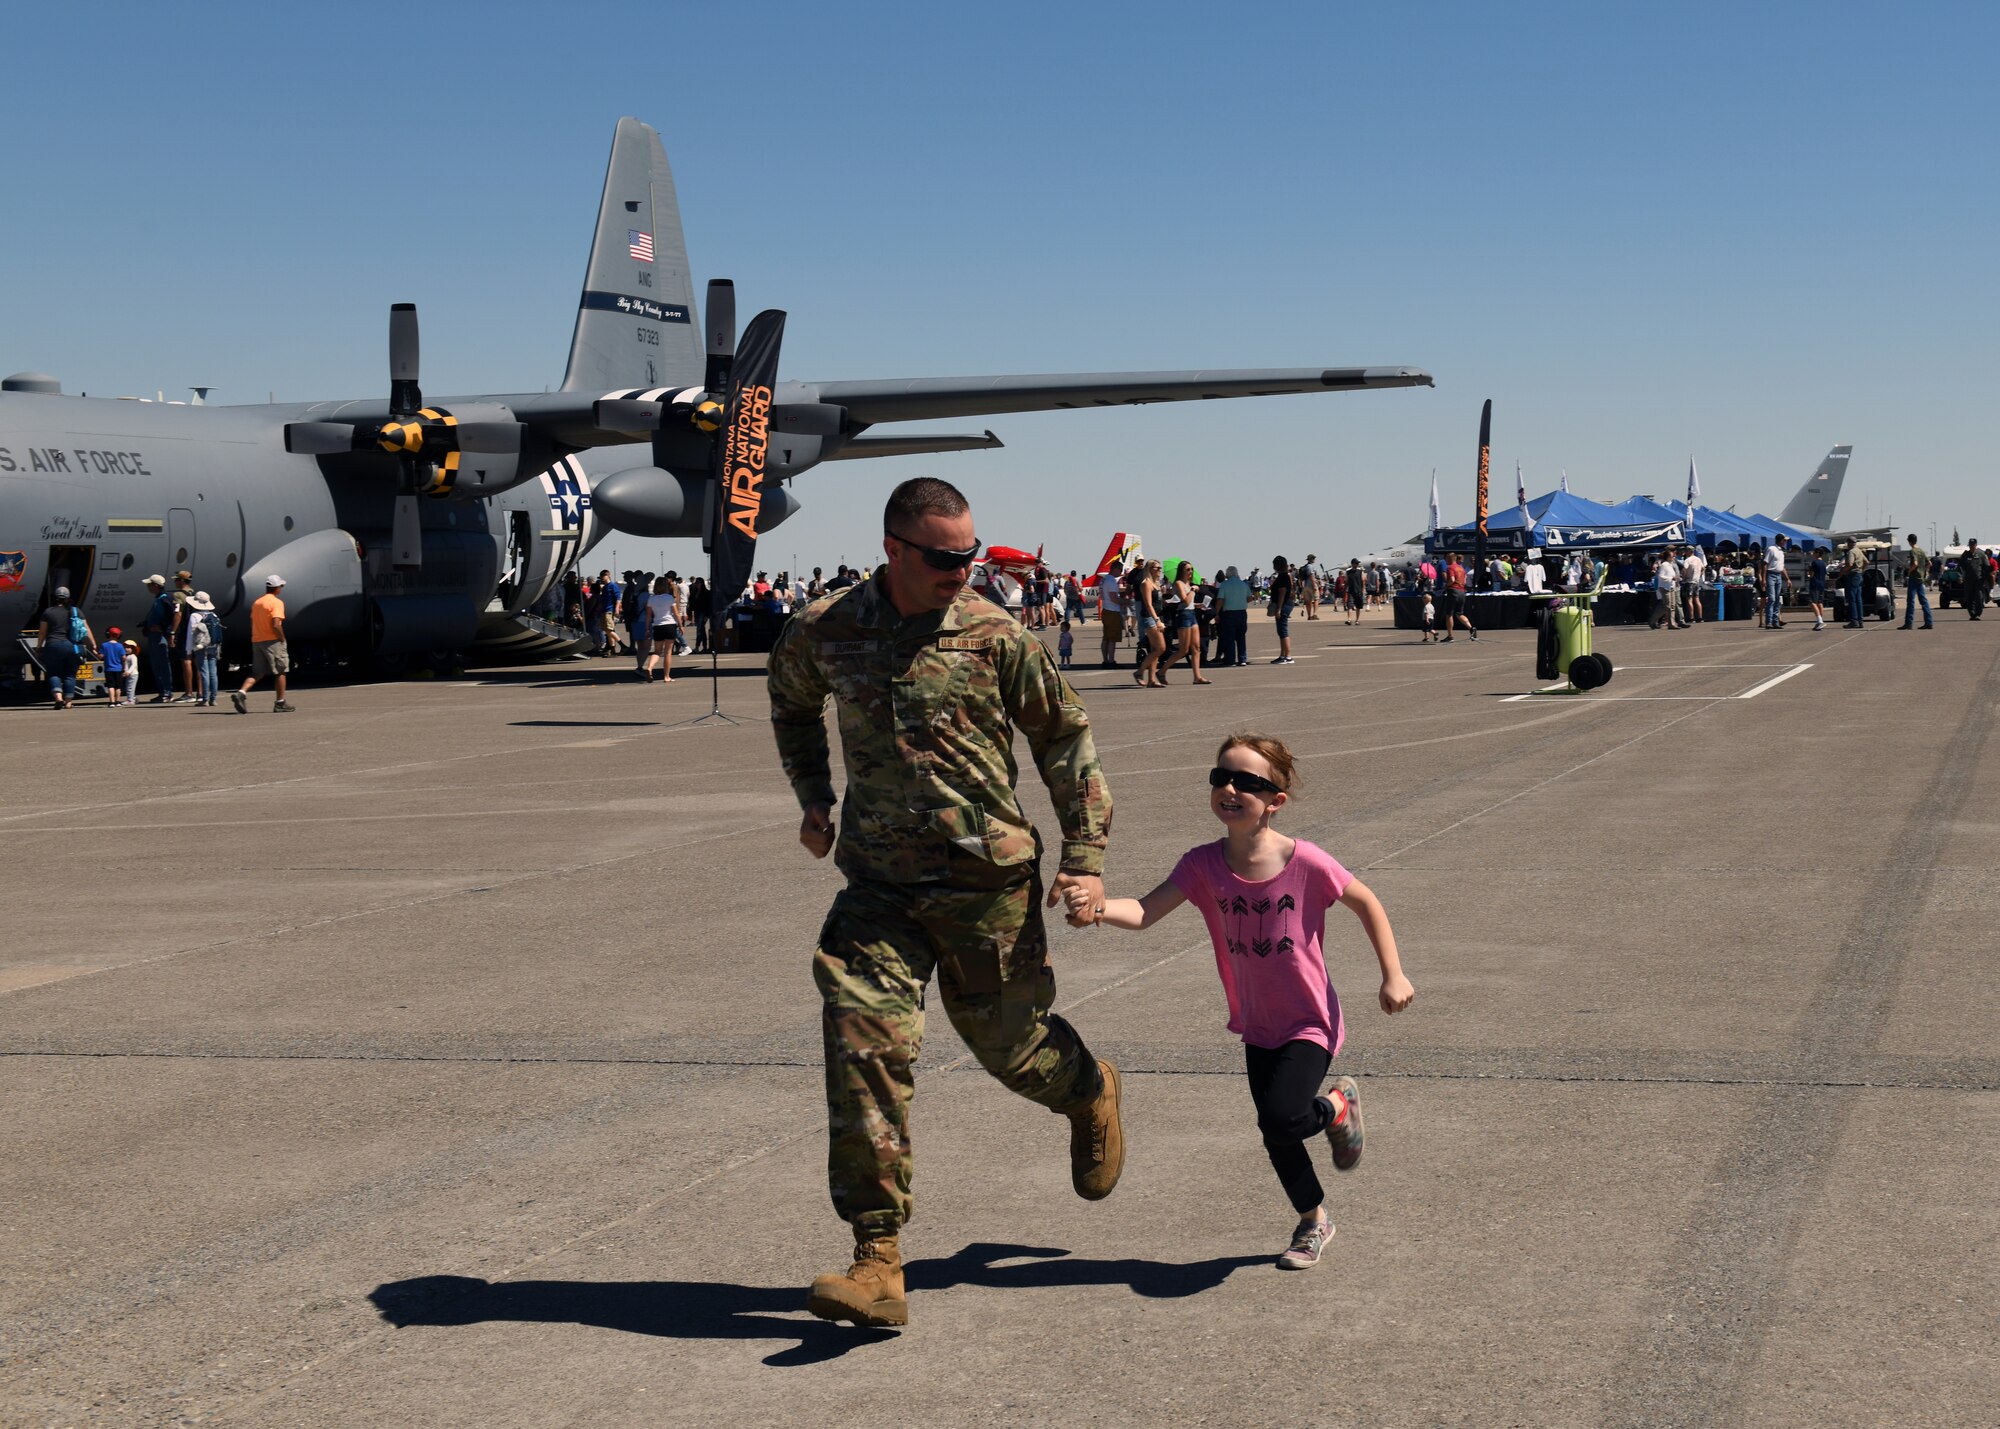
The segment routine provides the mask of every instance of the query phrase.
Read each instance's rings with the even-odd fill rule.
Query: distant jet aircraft
[[[1783,523],[1836,542],[1852,539],[1880,538],[1886,536],[1889,528],[1847,531],[1835,530],[1833,519],[1852,452],[1851,443],[1833,446],[1813,474],[1786,505],[1776,519]]]
[[[235,407],[64,396],[56,379],[26,372],[0,382],[0,630],[30,629],[56,586],[70,587],[95,629],[139,626],[150,600],[143,577],[185,569],[214,597],[233,643],[248,637],[249,607],[273,572],[287,579],[288,634],[296,643],[330,642],[362,657],[483,647],[526,655],[555,644],[523,619],[610,528],[647,538],[709,536],[744,494],[717,484],[718,429],[738,394],[733,286],[721,279],[708,284],[705,329],[699,324],[674,183],[657,132],[633,118],[618,121],[564,380],[559,391],[430,398],[421,390],[415,305],[390,309],[387,398]],[[770,439],[752,529],[769,529],[798,508],[785,482],[824,460],[997,447],[993,433],[874,433],[881,425],[1032,410],[1430,385],[1429,374],[1408,366],[1295,369],[1057,374],[775,383],[756,413]],[[603,476],[586,470],[580,455],[597,447],[633,451]]]

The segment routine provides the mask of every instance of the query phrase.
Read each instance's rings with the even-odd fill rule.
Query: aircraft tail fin
[[[1128,571],[1133,560],[1142,558],[1141,539],[1137,534],[1115,533],[1112,538],[1098,564],[1093,576],[1103,576],[1113,560],[1122,561]]]
[[[1833,517],[1852,450],[1851,445],[1835,445],[1811,477],[1783,509],[1778,518],[1782,523],[1828,531],[1833,530]]]
[[[628,116],[617,124],[562,391],[678,389],[702,385],[705,361],[676,190],[660,137],[655,129]]]

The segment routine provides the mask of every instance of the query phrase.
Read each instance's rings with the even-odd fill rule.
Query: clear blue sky
[[[420,303],[430,391],[521,390],[559,381],[613,124],[631,113],[661,129],[676,172],[696,277],[733,276],[744,305],[790,311],[783,376],[821,378],[1109,368],[1414,363],[1436,374],[1437,389],[992,418],[1006,451],[818,467],[795,485],[805,510],[768,539],[769,565],[854,558],[875,545],[881,497],[903,475],[944,474],[973,496],[982,535],[1082,564],[1115,528],[1143,531],[1154,554],[1265,564],[1272,552],[1342,559],[1417,530],[1436,466],[1449,519],[1469,518],[1479,402],[1494,398],[1496,499],[1510,501],[1516,460],[1539,493],[1566,467],[1579,493],[1679,495],[1692,454],[1710,502],[1775,512],[1835,441],[1856,445],[1840,519],[2000,535],[1989,422],[2000,377],[2000,219],[1990,67],[2000,41],[1994,5],[1205,5],[517,6],[476,6],[38,6],[8,13],[6,219],[0,226],[0,370],[43,369],[98,395],[216,384],[224,401],[371,395],[385,387],[385,305]]]

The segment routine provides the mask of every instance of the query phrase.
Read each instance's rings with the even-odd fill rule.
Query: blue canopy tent
[[[1636,495],[1617,505],[1617,509],[1627,512],[1635,519],[1652,522],[1679,520],[1686,524],[1687,512],[1683,505],[1676,503],[1663,503],[1650,497]]]
[[[1734,518],[1759,531],[1758,540],[1767,544],[1775,535],[1783,535],[1800,548],[1809,549],[1816,547],[1830,549],[1832,544],[1825,538],[1757,513],[1750,516]]]
[[[1677,544],[1685,540],[1685,527],[1678,511],[1659,517],[1624,506],[1608,506],[1559,489],[1529,500],[1527,511],[1534,519],[1534,530],[1528,531],[1528,519],[1517,504],[1492,513],[1487,523],[1493,549],[1523,549],[1534,545],[1551,550],[1647,547]],[[1425,544],[1427,551],[1471,550],[1476,539],[1476,522],[1441,530]]]
[[[1726,546],[1742,549],[1766,542],[1769,533],[1749,524],[1745,519],[1730,512],[1719,511],[1706,506],[1696,506],[1695,511],[1695,536],[1704,546],[1714,549]]]
[[[1747,517],[1698,505],[1694,509],[1690,537],[1697,544],[1710,549],[1731,546],[1738,549],[1767,544],[1774,535],[1782,533],[1802,548],[1827,545],[1825,539],[1764,516]],[[1676,503],[1663,503],[1648,497],[1634,496],[1618,508],[1641,520],[1686,519],[1686,507]]]

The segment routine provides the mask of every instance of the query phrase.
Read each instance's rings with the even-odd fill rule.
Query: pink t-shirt
[[[1337,1054],[1345,1035],[1341,1011],[1322,956],[1325,913],[1342,895],[1353,875],[1323,850],[1300,838],[1284,870],[1262,883],[1243,879],[1228,869],[1222,840],[1190,850],[1175,867],[1170,880],[1200,909],[1210,933],[1229,1009],[1228,1029],[1252,1045],[1274,1050],[1293,1040],[1312,1041]]]

